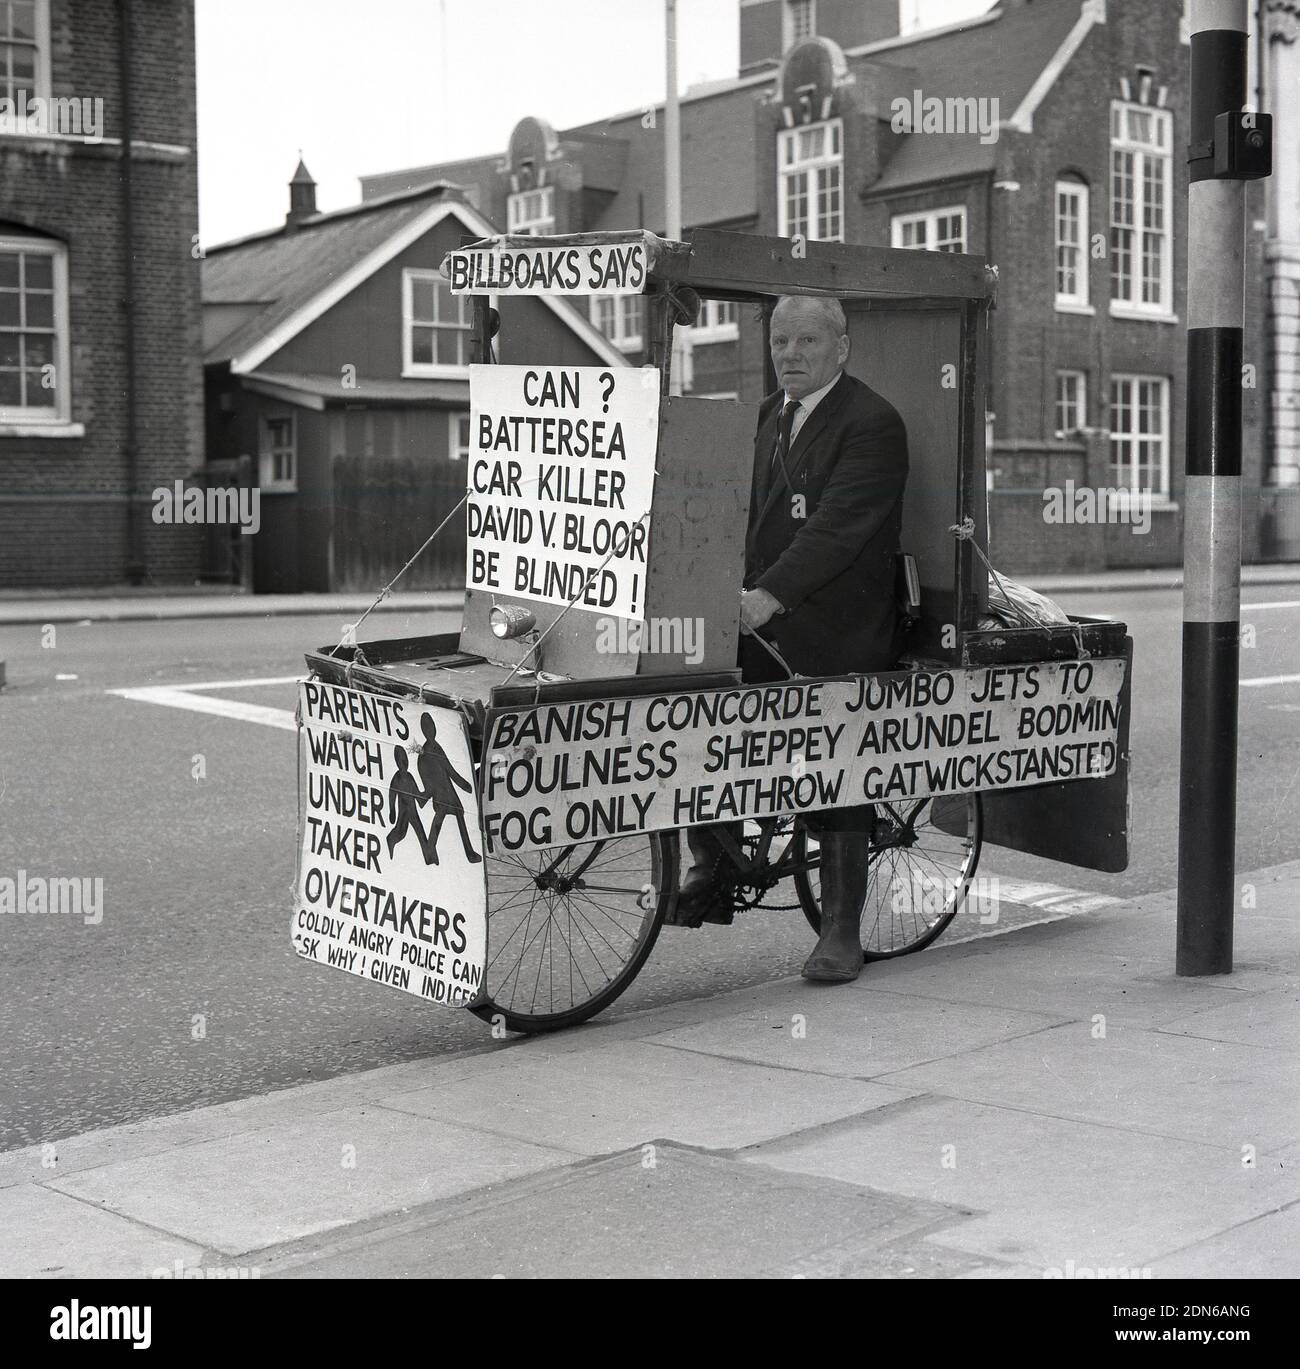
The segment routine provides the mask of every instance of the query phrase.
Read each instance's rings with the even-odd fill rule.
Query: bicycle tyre
[[[894,856],[890,862],[889,917],[882,925],[882,889],[878,882],[891,851],[916,849],[919,839],[906,846],[873,837],[871,872],[864,898],[862,921],[864,962],[890,959],[922,950],[933,943],[947,930],[963,903],[976,870],[982,848],[982,805],[979,794],[944,797],[937,802],[965,807],[966,836],[960,839],[943,832],[943,842],[931,837],[924,854],[932,866],[942,868],[938,857],[955,855],[954,842],[965,849],[961,859],[952,870],[951,887],[945,887],[943,905],[927,917],[924,905],[919,911],[913,906],[899,907],[901,888],[916,888],[916,878],[898,884],[899,860]],[[801,908],[812,929],[820,935],[821,916],[818,880],[809,872],[798,872],[794,877]],[[893,837],[935,799],[909,800],[903,823],[893,821]],[[801,821],[795,839],[801,843],[797,854],[801,860],[807,855],[807,830]],[[901,805],[879,804],[896,818]],[[927,824],[935,832],[942,832],[931,822]],[[870,920],[874,898],[876,916]]]
[[[675,831],[552,848],[522,855],[488,856],[488,962],[483,995],[469,1010],[488,1023],[502,1022],[508,1031],[530,1035],[559,1030],[584,1022],[610,1006],[633,981],[655,945],[665,915],[677,895],[679,853]],[[610,877],[600,857],[610,847],[647,851],[646,879],[619,889],[623,906],[653,890],[648,907],[597,907],[588,895],[593,888],[611,889],[587,883],[570,898],[571,890],[546,887],[569,879],[566,868],[582,879],[591,870],[600,878]],[[569,952],[568,994],[555,995],[553,954],[545,1003],[539,1006],[540,979],[547,947],[554,948],[557,938]],[[580,988],[573,982],[575,916],[578,936],[587,948],[586,964],[600,966],[600,983],[591,984],[579,965]],[[519,993],[525,969],[531,969],[530,951],[540,937],[543,945],[537,952],[533,994],[524,1003]],[[612,962],[607,973],[587,933],[605,941]],[[607,939],[615,922],[629,929],[615,946]],[[592,917],[597,911],[608,925],[602,930]],[[512,952],[511,945],[519,935],[522,915],[522,941]],[[534,916],[539,920],[538,930],[530,932]],[[528,907],[518,906],[527,896]]]

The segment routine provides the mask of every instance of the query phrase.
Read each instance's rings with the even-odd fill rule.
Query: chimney
[[[286,226],[292,226],[316,214],[316,184],[300,156],[298,166],[289,184],[290,198],[290,207],[286,217]]]
[[[831,39],[846,49],[898,36],[903,11],[910,12],[915,5],[907,0],[740,0],[739,69],[741,76],[778,66],[786,51],[813,34]]]

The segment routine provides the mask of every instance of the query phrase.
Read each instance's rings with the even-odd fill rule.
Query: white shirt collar
[[[827,384],[803,397],[798,400],[801,408],[796,415],[796,420],[800,422],[807,420],[813,410],[838,382],[843,374],[841,369]],[[792,397],[785,393],[782,408]]]

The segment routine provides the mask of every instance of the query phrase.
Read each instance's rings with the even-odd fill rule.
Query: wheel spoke
[[[900,955],[927,945],[942,933],[963,902],[979,859],[981,826],[978,795],[893,803],[877,802],[867,886],[862,907],[862,934],[865,953],[869,959]],[[814,927],[820,924],[821,882],[817,870],[795,871],[796,886],[805,915]],[[943,831],[933,821],[937,815],[959,832]],[[803,828],[804,852],[811,846],[810,834]]]
[[[664,838],[613,838],[599,842],[491,859],[487,870],[491,949],[484,1003],[475,1008],[484,1018],[501,1007],[514,1030],[546,1029],[591,1015],[589,1005],[626,986],[657,935],[661,896],[657,891],[647,907],[641,906],[646,886],[657,890],[663,877],[655,854]]]

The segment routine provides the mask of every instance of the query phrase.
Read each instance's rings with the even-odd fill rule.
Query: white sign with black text
[[[588,245],[505,246],[498,244],[451,251],[442,262],[452,295],[479,294],[516,295],[622,295],[643,293],[647,279],[647,255],[644,241]]]
[[[476,787],[465,720],[458,711],[308,680],[299,691],[302,813],[292,942],[300,955],[435,1002],[457,1006],[475,998],[482,984],[486,952],[486,889]]]
[[[502,709],[490,715],[483,780],[483,830],[489,850],[511,852],[703,824],[1106,776],[1116,771],[1124,660],[1115,658],[868,675]]]
[[[659,368],[548,367],[477,365],[470,367],[471,448],[468,466],[467,541],[467,587],[563,605],[576,598],[575,608],[639,621],[644,615],[647,558],[658,434]]]

